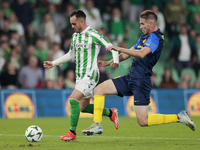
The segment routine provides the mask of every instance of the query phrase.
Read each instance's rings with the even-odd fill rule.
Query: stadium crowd
[[[138,15],[145,9],[151,9],[158,15],[158,27],[164,33],[165,43],[163,51],[158,62],[153,70],[152,81],[153,88],[179,88],[183,89],[194,88],[200,88],[200,0],[109,0],[105,1],[95,0],[4,0],[0,2],[0,82],[1,88],[11,89],[20,88],[42,88],[53,89],[74,88],[75,84],[75,65],[73,60],[67,63],[60,65],[46,71],[43,66],[43,61],[56,59],[64,55],[69,50],[71,39],[73,32],[69,21],[70,15],[74,9],[81,9],[87,14],[86,22],[89,25],[107,38],[115,45],[128,48],[131,48],[142,32],[137,29],[140,27]],[[130,59],[121,63],[118,69],[114,69],[110,67],[104,68],[100,68],[100,83],[109,78],[127,74],[130,68],[132,60]],[[99,54],[98,59],[103,60],[110,60],[113,56],[102,47]]]

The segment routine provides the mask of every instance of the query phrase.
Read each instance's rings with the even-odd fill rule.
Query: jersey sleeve
[[[158,47],[159,43],[159,38],[153,33],[151,33],[149,37],[146,42],[145,42],[143,46],[149,47],[150,48],[152,53],[154,53]]]
[[[91,34],[94,41],[101,45],[102,46],[106,48],[111,45],[113,44],[109,43],[111,42],[107,40],[104,36],[97,32],[92,32]]]
[[[138,39],[137,43],[132,47],[136,49],[137,49],[138,46],[141,38],[142,36]]]

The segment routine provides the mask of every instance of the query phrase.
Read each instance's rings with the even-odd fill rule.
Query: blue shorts
[[[150,94],[152,86],[151,85],[151,78],[131,78],[127,75],[121,77],[112,79],[113,82],[117,90],[118,94],[118,96],[130,96],[134,95],[134,105],[149,105],[150,101]]]

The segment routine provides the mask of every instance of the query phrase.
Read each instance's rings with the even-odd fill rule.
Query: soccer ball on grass
[[[29,126],[25,132],[25,136],[27,140],[27,141],[32,142],[38,142],[42,139],[43,135],[43,133],[40,127],[39,127],[35,125],[31,125],[33,126]]]

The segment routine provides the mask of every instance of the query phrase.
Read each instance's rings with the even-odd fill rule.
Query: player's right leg
[[[103,108],[104,108],[105,95],[114,95],[118,94],[118,93],[112,80],[107,80],[97,86],[94,90],[94,120],[93,118],[94,123],[88,128],[83,130],[82,132],[84,135],[101,134],[103,132],[103,128],[101,127],[102,117]],[[115,127],[118,128],[119,124],[118,120],[117,111],[116,109],[112,109],[112,113],[111,120],[112,121],[115,123]]]
[[[70,113],[70,128],[69,132],[65,134],[66,135],[60,137],[61,140],[67,141],[71,141],[76,139],[76,129],[78,122],[80,113],[79,100],[83,98],[84,95],[79,90],[75,89],[70,96],[70,104],[71,108]]]

